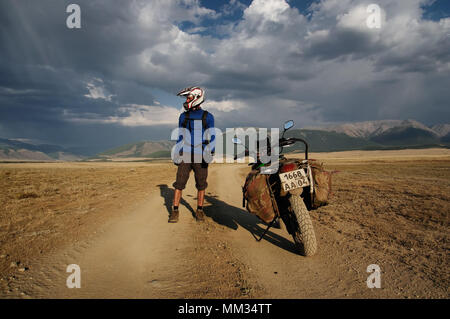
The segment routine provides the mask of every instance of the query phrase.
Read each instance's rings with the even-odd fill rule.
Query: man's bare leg
[[[178,207],[181,199],[182,194],[182,190],[175,189],[174,197],[173,202],[173,206],[174,206]]]
[[[198,207],[196,213],[196,217],[198,221],[203,221],[204,219],[203,204],[204,202],[205,190],[199,190],[198,193],[197,197],[197,201]]]
[[[199,190],[198,193],[197,198],[197,202],[199,207],[203,207],[205,192],[205,190]]]
[[[178,208],[181,198],[182,194],[182,190],[175,189],[174,197],[173,202],[173,206],[177,208],[178,209],[174,209],[172,208],[169,218],[169,222],[174,223],[176,223],[178,220],[179,216],[179,212]]]

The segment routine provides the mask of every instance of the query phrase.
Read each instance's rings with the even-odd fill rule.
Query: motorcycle
[[[272,172],[266,168],[272,166],[271,163],[262,163],[259,156],[256,157],[256,162],[250,164],[253,172],[257,171],[259,175],[262,169],[266,171],[263,173],[268,175],[266,185],[272,201],[275,216],[259,239],[256,240],[260,241],[270,229],[270,228],[279,222],[280,217],[285,225],[287,230],[292,237],[300,253],[306,256],[311,256],[315,254],[317,250],[317,243],[313,225],[309,214],[308,207],[311,207],[312,198],[314,195],[314,180],[312,175],[312,171],[308,157],[308,144],[304,139],[294,137],[288,138],[284,137],[285,132],[294,126],[294,122],[291,120],[284,123],[284,130],[278,144],[280,148],[278,166]],[[298,142],[304,143],[305,151],[304,159],[292,158],[287,158],[282,154],[283,148],[291,146]],[[245,154],[248,155],[248,150],[239,138],[234,137],[232,143],[243,145],[246,150]]]

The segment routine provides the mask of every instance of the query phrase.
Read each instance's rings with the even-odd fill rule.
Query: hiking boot
[[[172,210],[170,214],[168,222],[170,223],[174,223],[178,222],[179,214],[179,210]]]
[[[197,209],[195,216],[198,222],[199,221],[204,221],[205,219],[205,217],[203,209]]]

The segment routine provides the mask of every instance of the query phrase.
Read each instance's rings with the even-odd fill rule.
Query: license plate
[[[288,191],[299,188],[308,186],[310,185],[309,180],[304,170],[305,169],[299,169],[292,171],[288,172],[279,174],[279,175],[282,185],[284,191]]]

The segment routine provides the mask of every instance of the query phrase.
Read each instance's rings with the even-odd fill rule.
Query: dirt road
[[[124,207],[121,213],[109,218],[84,239],[63,246],[51,253],[33,259],[27,269],[2,280],[0,298],[255,298],[448,298],[449,273],[447,269],[448,259],[448,210],[434,215],[427,219],[414,220],[413,216],[402,217],[397,207],[404,205],[393,197],[391,202],[377,202],[383,195],[372,180],[366,181],[365,186],[348,184],[359,173],[350,171],[341,173],[335,189],[335,197],[340,198],[327,207],[311,212],[318,242],[318,254],[307,258],[297,254],[292,239],[282,224],[280,229],[273,228],[260,243],[254,239],[265,230],[265,225],[242,208],[241,184],[248,169],[246,165],[211,165],[205,206],[206,223],[197,223],[192,215],[196,205],[196,192],[192,176],[183,195],[180,218],[178,224],[168,224],[166,220],[174,191],[167,178],[163,183],[154,186],[157,191],[151,193],[146,199]],[[66,288],[66,266],[77,263],[81,270],[81,289]],[[365,281],[369,275],[366,270],[369,264],[378,264],[381,269],[382,289],[369,289]],[[427,234],[416,226],[420,224],[435,231]],[[444,210],[448,208],[448,196],[443,194],[442,203]],[[352,187],[364,188],[359,194],[352,194]],[[448,172],[449,162],[442,162],[442,168]],[[404,228],[408,230],[403,235],[396,233]],[[362,203],[363,199],[370,201],[370,205]]]

